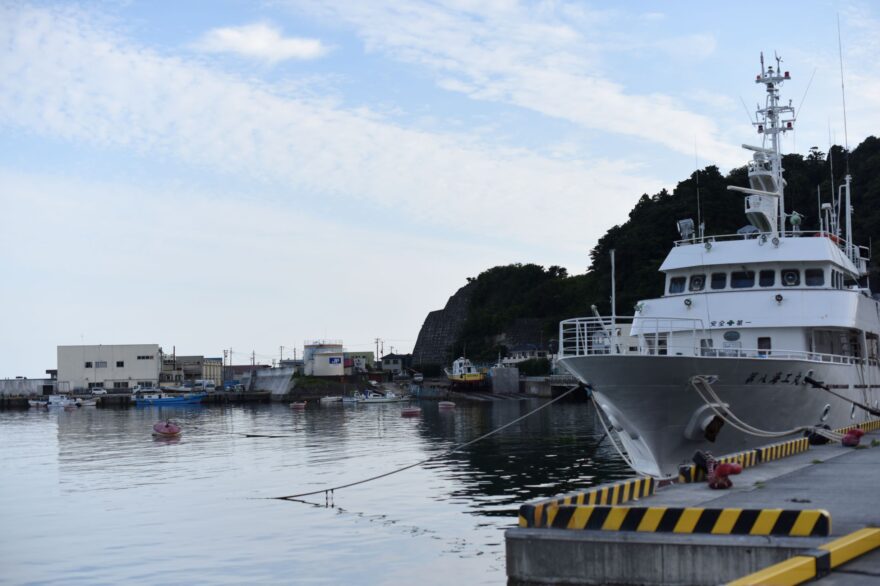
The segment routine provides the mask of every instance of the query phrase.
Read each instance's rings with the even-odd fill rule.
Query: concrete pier
[[[833,443],[804,450],[775,448],[770,454],[782,456],[744,469],[742,474],[731,477],[735,486],[727,490],[711,490],[705,481],[683,483],[639,492],[621,482],[616,490],[601,487],[521,507],[520,527],[506,532],[508,578],[510,585],[565,584],[718,584],[730,582],[816,548],[866,527],[880,527],[880,432],[874,431],[863,436],[859,450]],[[880,552],[843,566],[823,580],[830,584],[880,582]],[[844,583],[847,570],[858,562],[858,579]],[[677,522],[664,528],[660,520],[672,515]],[[828,526],[821,526],[825,511],[830,519]],[[865,427],[877,429],[880,425],[874,423]]]

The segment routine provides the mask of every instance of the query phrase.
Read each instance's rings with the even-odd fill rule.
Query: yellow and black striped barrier
[[[758,458],[757,451],[755,449],[724,456],[716,460],[718,464],[729,463],[739,463],[744,468],[752,467],[758,463]],[[706,474],[704,470],[692,464],[690,465],[684,465],[679,468],[678,482],[683,483],[689,483],[698,482],[706,479]]]
[[[880,528],[864,528],[818,547],[817,549],[805,551],[789,559],[729,583],[729,586],[755,586],[769,584],[780,585],[796,585],[828,574],[831,570],[879,547],[880,547]]]
[[[756,449],[759,463],[775,460],[790,456],[799,453],[809,450],[809,438],[803,437]]]
[[[775,460],[809,450],[809,439],[805,437],[786,441],[768,446],[753,449],[721,457],[716,460],[718,464],[727,463],[739,463],[744,468],[748,468],[764,462]],[[689,483],[698,482],[706,479],[706,472],[694,464],[679,467],[678,483]]]
[[[560,506],[577,505],[617,505],[647,497],[654,494],[656,487],[656,481],[650,477],[638,477],[614,483],[596,486],[586,490],[569,493],[548,499],[527,504],[521,506],[519,512],[519,526],[524,527],[537,527],[544,526],[544,520],[548,511],[554,510]]]
[[[741,509],[729,508],[725,509],[653,507],[577,506],[562,506],[548,511],[545,527],[560,529],[587,530],[730,535],[762,535],[812,537],[829,535],[831,528],[830,514],[823,510]]]
[[[880,419],[873,419],[875,420],[866,421],[844,427],[834,430],[839,433],[846,433],[851,430],[859,428],[867,432],[872,431],[880,430]]]

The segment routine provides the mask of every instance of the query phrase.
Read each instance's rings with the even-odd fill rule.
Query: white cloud
[[[268,88],[176,58],[162,56],[119,37],[78,15],[28,8],[0,13],[0,44],[9,48],[0,64],[0,77],[14,82],[0,85],[0,125],[112,149],[121,147],[168,156],[209,167],[221,173],[250,177],[271,183],[297,205],[311,206],[328,198],[338,203],[359,202],[393,211],[423,225],[489,235],[517,243],[554,247],[563,259],[583,258],[587,249],[608,226],[620,222],[640,193],[657,191],[663,182],[641,175],[639,169],[623,162],[597,158],[587,161],[550,159],[526,150],[494,148],[472,136],[433,133],[402,128],[366,110],[346,110],[328,103],[281,95]],[[576,267],[578,262],[559,261]]]
[[[424,66],[436,72],[441,88],[464,93],[475,99],[508,103],[591,129],[636,137],[657,143],[684,155],[693,151],[692,141],[681,141],[682,128],[698,139],[698,148],[709,159],[726,167],[742,164],[740,150],[720,140],[720,131],[713,119],[688,111],[684,104],[671,96],[633,92],[615,81],[602,70],[602,51],[597,46],[609,14],[590,11],[575,3],[558,2],[527,5],[509,2],[490,3],[467,0],[415,0],[402,4],[393,1],[361,3],[319,0],[289,0],[291,5],[300,6],[329,20],[349,23],[363,39],[368,51],[380,51],[400,60]],[[639,47],[682,57],[681,43],[707,56],[716,49],[713,35],[696,34],[686,37],[646,42],[640,39],[619,40],[626,49]]]
[[[304,60],[315,59],[328,53],[328,48],[319,39],[284,37],[278,28],[266,23],[256,23],[242,26],[217,28],[207,32],[191,46],[196,50],[209,53],[230,53],[249,58],[265,61],[272,64],[291,59]]]

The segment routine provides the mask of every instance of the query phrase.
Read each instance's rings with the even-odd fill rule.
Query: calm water
[[[336,492],[333,506],[326,506],[323,495],[308,498],[310,505],[269,498],[342,484],[413,463],[492,430],[541,404],[537,401],[505,401],[440,412],[434,402],[423,402],[421,418],[401,418],[401,404],[317,407],[296,413],[286,406],[109,409],[81,408],[75,411],[0,411],[0,583],[166,583],[429,584],[505,584],[503,529],[515,525],[517,508],[523,501],[629,476],[606,441],[594,448],[602,432],[587,403],[557,403],[467,450],[374,482]],[[155,440],[149,432],[161,414],[179,421],[185,430],[180,440]],[[249,433],[282,437],[244,437]]]

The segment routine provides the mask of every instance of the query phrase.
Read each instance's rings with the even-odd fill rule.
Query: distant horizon
[[[781,90],[799,112],[795,131],[784,137],[783,152],[806,153],[811,145],[857,144],[880,130],[880,7],[847,0],[790,5],[660,5],[644,2],[609,8],[570,1],[485,3],[416,0],[407,3],[286,0],[266,5],[220,0],[206,10],[136,0],[132,2],[16,3],[0,7],[0,34],[7,48],[0,71],[8,83],[0,87],[0,199],[7,221],[0,236],[4,318],[7,335],[0,350],[0,378],[38,377],[54,362],[57,345],[151,341],[198,355],[222,356],[223,348],[244,348],[270,363],[285,348],[313,338],[341,338],[349,349],[374,348],[377,337],[400,353],[411,352],[425,316],[488,267],[522,262],[565,267],[572,276],[587,270],[590,250],[610,227],[623,223],[640,196],[669,189],[696,169],[716,164],[723,174],[749,160],[739,146],[761,141],[747,117],[764,98],[755,81],[761,51],[769,64],[777,51],[792,78]],[[848,129],[845,134],[841,99],[840,57],[844,65]]]

